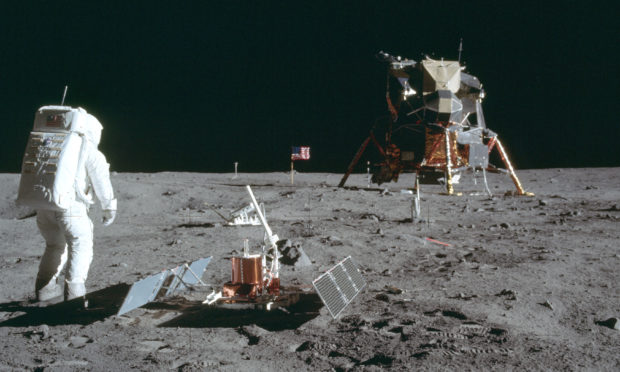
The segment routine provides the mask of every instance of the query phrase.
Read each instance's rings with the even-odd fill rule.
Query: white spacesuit
[[[86,294],[85,283],[93,255],[93,226],[88,214],[89,208],[93,201],[93,191],[103,210],[103,226],[109,226],[115,218],[117,206],[109,176],[109,166],[104,155],[97,149],[103,128],[96,118],[81,109],[69,109],[63,122],[78,121],[80,125],[66,124],[68,130],[61,132],[64,149],[56,156],[49,156],[49,151],[39,149],[38,157],[39,163],[47,163],[41,160],[43,154],[50,158],[63,158],[72,160],[72,177],[65,176],[65,180],[56,180],[53,187],[47,187],[45,197],[51,200],[50,194],[59,193],[59,183],[72,192],[65,192],[63,208],[49,208],[39,202],[37,209],[37,225],[46,243],[45,251],[41,259],[35,285],[37,299],[43,302],[63,294],[63,286],[57,281],[66,264],[64,295],[66,301]],[[45,179],[37,183],[26,178],[28,150],[25,156],[20,189],[21,204],[36,205],[32,191],[28,194],[27,190],[45,189]],[[50,115],[45,107],[39,110],[39,115],[46,115],[47,125],[60,121],[57,115]],[[58,137],[44,137],[40,140],[42,134],[50,134],[36,131],[31,134],[31,138],[37,135],[42,147],[48,144]],[[75,136],[77,145],[66,145],[68,136]],[[38,174],[49,165],[49,160],[47,164],[38,165]],[[56,169],[64,166],[56,162]],[[59,170],[50,173],[63,173]]]

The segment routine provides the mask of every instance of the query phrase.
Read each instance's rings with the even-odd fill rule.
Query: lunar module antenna
[[[460,64],[462,49],[463,51],[462,46],[463,44],[462,43],[463,39],[461,38],[460,37],[460,42],[458,51],[459,53],[458,57],[458,61]]]
[[[65,99],[67,92],[68,88],[67,84],[64,88],[64,92],[62,97],[61,106],[65,105],[64,104]]]

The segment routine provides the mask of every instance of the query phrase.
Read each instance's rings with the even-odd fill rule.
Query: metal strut
[[[448,195],[453,195],[454,191],[452,181],[452,173],[451,168],[452,166],[450,148],[450,141],[448,128],[446,128],[445,133],[445,144],[446,166],[446,191]]]
[[[374,144],[377,148],[381,155],[385,158],[385,153],[383,149],[375,137],[373,132],[371,131],[369,135],[366,139],[361,145],[356,153],[345,174],[338,185],[338,187],[343,187],[351,173],[352,173],[353,169],[361,157],[365,150],[369,142],[372,140]]]
[[[516,187],[518,195],[529,196],[534,196],[534,193],[524,191],[524,190],[520,182],[506,153],[503,146],[500,141],[496,136],[495,138],[495,144],[496,144],[502,160],[507,168],[510,175]]]

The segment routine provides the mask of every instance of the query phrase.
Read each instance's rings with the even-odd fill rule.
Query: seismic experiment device
[[[280,292],[279,257],[280,253],[277,246],[278,236],[272,232],[260,207],[249,185],[246,188],[251,198],[253,208],[265,230],[265,244],[260,254],[250,254],[247,240],[244,241],[243,255],[231,257],[231,280],[224,284],[221,291],[211,293],[204,302],[209,305],[214,304],[236,308],[265,308],[269,310],[275,304],[288,306],[298,301],[299,297],[296,291],[285,294]]]
[[[288,307],[298,302],[303,294],[311,293],[313,288],[334,318],[342,312],[365,287],[366,282],[350,256],[335,265],[312,282],[312,287],[300,285],[294,286],[283,286],[280,281],[280,261],[281,254],[277,243],[279,239],[269,226],[258,204],[250,186],[246,186],[255,210],[265,230],[265,243],[261,253],[249,253],[248,240],[244,241],[243,255],[231,257],[231,280],[225,283],[220,291],[209,294],[203,303],[212,306],[233,309],[256,309],[269,310],[281,307]]]
[[[279,237],[271,229],[264,215],[264,207],[258,204],[249,184],[246,188],[251,200],[252,209],[246,208],[246,213],[255,212],[265,231],[263,244],[261,253],[250,253],[248,239],[244,240],[244,248],[242,254],[230,257],[231,265],[231,273],[230,280],[223,284],[220,291],[211,291],[202,303],[207,306],[235,310],[269,310],[289,307],[299,302],[304,295],[316,293],[327,308],[332,317],[336,318],[366,286],[366,282],[350,256],[339,262],[317,278],[311,284],[303,285],[282,286],[280,279],[280,261],[281,255],[278,245]],[[212,257],[207,257],[153,274],[134,283],[130,288],[116,315],[121,315],[153,301],[165,301],[169,298],[178,295],[184,290],[212,287],[201,279]]]

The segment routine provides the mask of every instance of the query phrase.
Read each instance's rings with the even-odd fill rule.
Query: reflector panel
[[[161,288],[164,281],[168,276],[168,270],[160,273],[152,275],[136,282],[132,285],[126,297],[117,314],[117,315],[121,315],[154,300],[157,294]]]
[[[171,296],[187,288],[187,285],[194,285],[199,283],[204,271],[209,263],[212,257],[197,260],[188,265],[190,269],[188,269],[183,265],[170,270],[174,277],[167,290],[165,296]]]
[[[194,261],[187,266],[183,265],[149,276],[134,283],[131,287],[126,297],[117,314],[121,315],[157,299],[173,295],[185,289],[189,286],[197,284],[201,282],[201,278],[212,257],[208,257]]]

